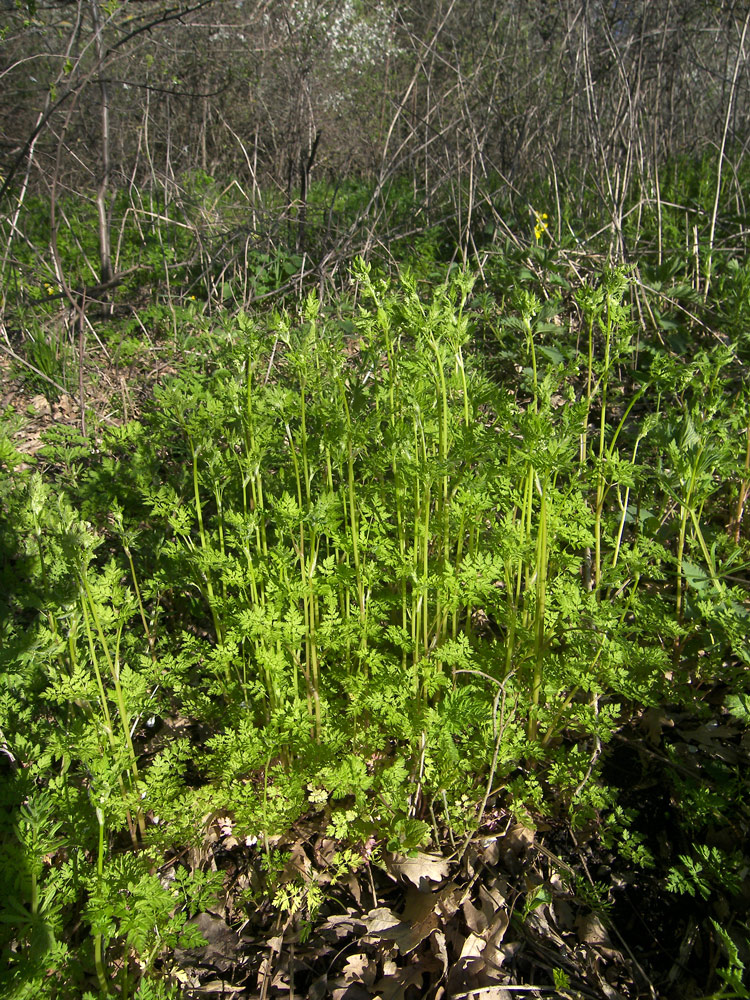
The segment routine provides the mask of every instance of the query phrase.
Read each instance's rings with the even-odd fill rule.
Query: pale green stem
[[[90,588],[85,569],[81,569],[80,574],[88,604],[88,610],[92,616],[113,683],[117,705],[120,716],[124,742],[128,752],[133,780],[137,782],[139,775],[136,756],[130,733],[130,721],[119,677],[119,648],[123,624],[118,625],[115,660],[112,659]],[[108,727],[114,748],[114,735],[105,692],[99,668],[87,615],[86,620],[91,652]],[[137,809],[137,823],[143,838],[146,834],[145,820],[142,811]]]
[[[195,507],[199,530],[199,536],[202,550],[205,555],[211,550],[204,527],[200,492],[198,470],[198,449],[194,447],[192,438],[188,438],[192,459],[192,472]],[[218,615],[212,581],[208,570],[205,575],[206,589],[206,594],[213,622],[218,644],[223,646],[224,636],[222,625]]]
[[[543,679],[543,664],[545,648],[545,618],[548,560],[548,531],[547,486],[546,480],[539,488],[541,496],[536,551],[536,591],[534,641],[534,667],[532,683],[531,702],[528,727],[528,737],[530,741],[536,740],[538,727],[538,711]]]
[[[131,551],[127,543],[123,542],[123,546],[129,565],[141,619],[143,625],[149,648],[150,655],[152,660],[156,660],[155,645],[154,638],[149,628],[138,582],[133,559]]]
[[[103,934],[94,934],[94,957],[98,983],[101,991],[105,996],[109,996],[109,989],[104,962]],[[102,809],[97,807],[96,811],[98,826],[97,884],[100,890],[103,879],[103,869],[105,849],[104,839],[104,817]]]

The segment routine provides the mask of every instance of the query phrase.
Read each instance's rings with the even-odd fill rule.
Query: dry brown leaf
[[[68,420],[77,413],[78,407],[72,397],[66,394],[61,394],[58,401],[53,407],[52,414],[54,419],[64,421]]]
[[[459,958],[464,964],[469,960],[480,958],[486,946],[486,940],[482,935],[470,932],[464,941]]]
[[[386,907],[380,907],[370,912],[365,918],[369,934],[384,940],[392,941],[402,955],[406,955],[412,951],[438,927],[438,918],[435,912],[436,897],[413,890],[413,896],[407,899],[407,905],[403,915],[399,916]]]
[[[403,921],[410,928],[403,940],[399,939],[397,943],[402,954],[407,954],[413,950],[439,926],[439,920],[436,910],[436,905],[439,901],[439,897],[431,893],[425,893],[410,887],[407,891],[406,903],[401,916]]]
[[[383,1000],[404,1000],[405,992],[410,986],[415,985],[421,989],[423,977],[422,969],[417,965],[409,965],[399,968],[393,963],[384,963],[384,976],[375,984],[373,988]]]
[[[450,921],[458,910],[463,896],[463,890],[458,887],[455,883],[451,882],[442,888],[438,893],[439,899],[436,909],[445,921]]]
[[[588,914],[580,915],[575,922],[579,940],[584,943],[600,945],[607,947],[612,947],[612,943],[608,932],[598,915],[592,912]]]
[[[447,877],[449,870],[449,862],[440,855],[419,852],[413,857],[393,855],[386,860],[387,870],[392,874],[403,876],[419,889],[426,891],[430,888],[430,882],[441,882]]]
[[[337,841],[328,837],[322,837],[315,843],[314,850],[315,860],[321,868],[325,868],[331,864],[339,846]]]
[[[378,998],[373,996],[370,990],[358,984],[355,983],[341,987],[335,988],[331,991],[331,997],[335,1000],[378,1000]]]
[[[307,993],[307,1000],[324,1000],[332,994],[329,986],[327,974],[323,974],[312,982],[308,988]]]
[[[490,986],[475,990],[471,990],[464,992],[451,994],[451,1000],[512,1000],[512,995],[508,990],[501,986]]]
[[[430,940],[433,952],[436,956],[442,965],[442,978],[446,977],[448,970],[449,962],[447,946],[445,935],[443,931],[438,929],[432,935]]]
[[[654,746],[659,745],[661,738],[663,727],[674,727],[674,721],[666,715],[661,707],[648,707],[642,714],[639,725],[641,729],[645,732],[648,743]]]
[[[509,924],[509,919],[505,908],[489,915],[470,904],[464,904],[464,910],[471,932],[462,945],[459,962],[464,972],[481,978],[481,985],[498,978],[498,973],[506,957],[506,953],[500,949],[506,931]]]
[[[356,873],[350,873],[344,880],[358,907],[362,907],[362,890],[359,879],[357,877]]]
[[[484,950],[483,956],[485,963],[485,971],[488,978],[498,978],[497,975],[508,954],[500,947],[509,925],[509,917],[505,911],[500,911],[496,915],[486,934],[487,945]]]
[[[487,928],[488,924],[488,920],[483,910],[474,906],[471,901],[467,899],[464,903],[462,909],[467,924],[470,930],[475,934],[482,935]]]
[[[535,830],[526,826],[521,823],[515,823],[508,831],[502,839],[502,846],[505,851],[509,850],[517,857],[523,855],[534,842],[535,836]]]
[[[209,913],[200,913],[188,922],[197,927],[207,943],[203,946],[190,950],[176,949],[175,954],[176,961],[181,965],[186,966],[193,964],[211,966],[223,972],[236,965],[241,960],[239,939],[236,933],[221,918]]]
[[[289,992],[289,986],[290,978],[288,970],[282,967],[279,967],[275,969],[270,985],[272,989],[281,992]]]
[[[199,988],[200,994],[218,994],[223,997],[232,994],[242,993],[246,990],[244,986],[234,986],[222,979],[216,979],[201,983]]]
[[[487,964],[484,953],[487,944],[482,936],[471,933],[460,944],[460,952],[459,957],[453,964],[448,973],[446,988],[448,996],[453,998],[461,991],[469,989],[476,990],[492,984],[498,978],[490,968],[488,976]]]
[[[298,840],[290,849],[289,856],[279,880],[281,884],[295,880],[300,874],[307,881],[309,881],[311,869],[311,863],[304,849],[303,841]]]
[[[690,742],[697,742],[705,746],[713,748],[717,739],[733,739],[740,733],[740,727],[733,725],[719,725],[714,722],[700,725],[692,729],[678,728],[676,731],[682,738]]]
[[[368,934],[380,937],[391,937],[390,932],[393,932],[402,923],[401,918],[390,909],[386,907],[378,907],[366,914],[363,919],[367,929]]]
[[[525,923],[526,928],[536,935],[543,942],[548,945],[567,952],[567,945],[563,939],[551,925],[546,914],[547,908],[547,904],[543,904],[536,907],[527,917]]]
[[[676,731],[690,744],[696,743],[710,751],[712,755],[718,757],[728,764],[735,765],[739,759],[736,750],[732,747],[725,746],[716,740],[725,739],[732,739],[739,734],[739,729],[729,726],[721,726],[709,724],[700,726],[691,730],[677,729]],[[694,753],[695,747],[690,748]]]
[[[322,924],[316,928],[316,933],[322,936],[325,940],[339,942],[353,935],[360,935],[367,930],[363,917],[351,911],[345,914],[339,914],[331,916]]]
[[[499,884],[498,880],[493,880],[493,882],[486,884],[480,884],[479,893],[483,911],[488,922],[493,914],[501,910],[506,909],[507,903],[507,898],[506,894],[507,886]]]
[[[30,404],[37,416],[51,416],[52,410],[49,401],[45,396],[40,394],[35,396],[31,399]]]
[[[555,898],[552,903],[553,912],[558,926],[564,930],[570,930],[574,927],[575,919],[573,909],[570,903],[565,899],[559,898]]]
[[[359,951],[348,957],[342,971],[343,978],[354,983],[364,983],[365,986],[371,986],[377,978],[378,972],[378,962],[373,958],[371,958],[363,952]]]
[[[575,924],[579,940],[583,943],[594,946],[599,954],[604,958],[610,961],[616,961],[621,964],[625,963],[624,955],[613,945],[608,931],[599,917],[594,913],[578,916]]]
[[[624,996],[610,985],[603,977],[595,964],[591,970],[603,997],[607,1000],[627,1000]]]
[[[509,916],[506,910],[502,910],[497,912],[485,935],[489,943],[495,946],[499,945],[502,941],[509,924]]]
[[[500,849],[499,838],[495,836],[496,837],[486,838],[481,842],[483,859],[486,865],[493,867],[498,864],[500,857]]]
[[[479,868],[484,864],[484,860],[480,852],[474,844],[470,843],[467,847],[463,858],[462,865],[470,879],[474,878],[477,874]]]

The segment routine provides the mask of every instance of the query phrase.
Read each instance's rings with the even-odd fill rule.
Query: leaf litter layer
[[[521,987],[572,996],[741,996],[746,899],[747,543],[741,527],[747,480],[744,443],[749,417],[743,341],[708,343],[689,362],[642,342],[629,307],[629,275],[613,269],[544,301],[524,279],[499,314],[462,273],[424,294],[408,276],[389,284],[360,263],[353,269],[361,305],[345,322],[327,317],[311,294],[297,316],[233,317],[156,389],[137,419],[102,431],[96,455],[74,454],[64,440],[41,454],[56,463],[56,481],[25,465],[7,433],[3,440],[4,557],[2,729],[6,823],[2,862],[16,894],[3,915],[9,995],[103,995],[516,996]]]

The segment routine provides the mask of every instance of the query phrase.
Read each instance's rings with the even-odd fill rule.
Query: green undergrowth
[[[310,294],[296,313],[219,315],[202,342],[181,354],[179,373],[163,380],[138,419],[105,430],[90,454],[51,442],[34,468],[14,450],[9,428],[0,439],[3,574],[0,601],[0,712],[3,878],[9,887],[0,919],[5,997],[132,994],[158,978],[166,952],[195,942],[190,916],[209,905],[220,884],[208,874],[179,867],[176,884],[158,877],[164,857],[201,841],[216,815],[231,817],[236,837],[265,839],[307,814],[321,814],[334,838],[355,845],[374,837],[389,852],[460,842],[481,827],[488,804],[533,821],[566,822],[582,836],[597,835],[636,869],[655,865],[650,846],[637,831],[637,809],[622,809],[600,768],[612,736],[650,707],[673,705],[706,717],[705,694],[721,686],[742,708],[748,696],[747,540],[741,517],[747,492],[750,401],[742,336],[701,340],[689,361],[657,341],[641,341],[630,271],[605,268],[582,283],[560,267],[544,299],[531,271],[518,275],[512,293],[498,265],[496,294],[475,291],[473,275],[455,271],[430,289],[406,275],[389,282],[358,261],[352,272],[359,304],[343,317]],[[696,851],[674,866],[668,891],[700,894],[724,863],[699,843],[703,827],[695,823]],[[736,786],[705,805],[707,820],[730,810]],[[156,750],[149,739],[154,725],[164,727]]]
[[[747,165],[740,155],[732,172],[714,154],[666,162],[648,183],[632,183],[613,209],[572,165],[564,180],[550,176],[530,177],[522,191],[510,192],[503,176],[488,175],[480,192],[464,188],[458,202],[474,206],[469,219],[456,217],[454,185],[425,193],[413,179],[398,176],[382,187],[361,179],[314,180],[302,203],[300,191],[248,191],[195,170],[172,184],[141,189],[133,185],[114,188],[107,200],[115,284],[102,289],[95,190],[58,198],[53,207],[46,197],[27,194],[17,221],[0,220],[2,243],[0,313],[12,351],[14,373],[30,391],[57,400],[61,393],[77,395],[80,374],[85,385],[92,376],[91,350],[96,340],[118,367],[172,354],[192,327],[197,337],[211,337],[224,313],[295,305],[312,288],[320,294],[328,318],[348,310],[347,261],[356,248],[366,248],[369,261],[395,280],[406,265],[420,281],[437,286],[456,261],[473,266],[491,303],[500,304],[503,315],[512,309],[512,291],[521,283],[551,299],[572,284],[594,281],[604,260],[619,259],[634,262],[627,298],[637,320],[636,349],[644,342],[675,355],[691,355],[695,338],[718,332],[747,362],[750,270],[746,260],[747,212],[737,192],[748,186]],[[79,342],[77,304],[82,303],[91,326]]]

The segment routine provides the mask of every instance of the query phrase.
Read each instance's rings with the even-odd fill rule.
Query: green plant
[[[92,931],[96,969],[101,993],[108,996],[114,978],[108,968],[108,955],[120,953],[119,994],[129,997],[132,977],[131,962],[137,961],[141,976],[148,979],[157,957],[174,947],[198,948],[206,942],[195,925],[187,922],[190,915],[210,903],[221,883],[221,876],[208,879],[201,873],[195,881],[185,874],[176,875],[173,887],[164,885],[156,875],[151,874],[141,860],[135,857],[114,858],[105,865],[101,863],[101,853],[96,875],[92,880],[84,916]]]
[[[718,848],[696,843],[693,855],[679,855],[680,865],[671,867],[667,879],[667,887],[669,891],[692,896],[700,895],[704,900],[708,900],[712,893],[718,888],[725,893],[731,894],[737,892],[740,886],[739,872],[742,861],[741,856],[730,857]]]
[[[68,345],[60,338],[56,344],[39,325],[34,324],[29,331],[25,342],[19,370],[25,384],[30,390],[44,394],[51,402],[57,400],[61,392],[67,392],[72,381],[69,376],[69,370],[71,366],[71,353]]]
[[[312,293],[270,311],[219,307],[215,294],[240,295],[228,261],[195,265],[202,304],[173,290],[138,314],[155,336],[172,335],[177,372],[162,378],[136,420],[83,436],[56,428],[30,468],[13,446],[18,423],[2,421],[0,499],[10,515],[0,522],[0,744],[14,766],[0,863],[17,881],[18,912],[4,914],[2,944],[13,989],[75,997],[97,984],[102,994],[169,996],[167,953],[193,939],[191,918],[220,886],[205,872],[153,872],[203,835],[215,811],[231,816],[236,837],[261,842],[265,878],[248,893],[310,929],[327,889],[361,864],[363,843],[406,854],[446,837],[463,860],[475,835],[507,810],[527,821],[565,826],[651,885],[701,901],[735,885],[743,860],[704,846],[706,827],[745,805],[746,787],[719,754],[703,764],[698,782],[666,742],[672,817],[693,846],[665,873],[637,809],[619,805],[601,763],[614,736],[650,707],[667,704],[706,718],[708,689],[737,722],[745,721],[747,644],[745,505],[748,419],[741,344],[708,346],[687,365],[635,319],[642,289],[635,272],[590,261],[582,278],[549,246],[498,249],[483,271],[439,268],[445,233],[429,236],[430,261],[389,278],[372,262],[356,261],[345,301],[324,304]],[[287,859],[268,850],[268,840],[311,812],[338,843],[339,857],[319,875],[288,878]],[[299,262],[280,250],[275,263],[257,258],[256,291],[283,285]],[[574,899],[598,911],[614,906],[612,885],[576,883]],[[197,177],[195,195],[219,213],[218,188]],[[153,232],[143,253],[173,281]],[[678,272],[664,263],[660,281],[674,296]],[[526,895],[526,912],[548,900],[545,891]],[[168,720],[155,738],[149,721]]]
[[[741,959],[737,945],[726,929],[715,920],[711,921],[721,947],[726,955],[727,965],[715,971],[724,983],[720,990],[702,1000],[745,1000],[750,994],[745,981],[745,965]],[[745,941],[748,941],[748,928],[743,925]]]

